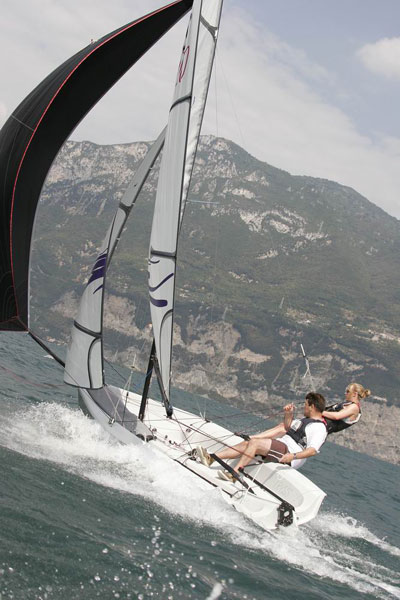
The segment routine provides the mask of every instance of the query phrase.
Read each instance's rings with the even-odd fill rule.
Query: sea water
[[[62,384],[62,370],[24,334],[1,334],[0,339],[0,471],[0,600],[61,599],[229,599],[339,599],[400,598],[400,570],[399,467],[326,442],[320,455],[308,461],[302,472],[327,493],[318,517],[300,529],[286,528],[266,532],[227,505],[220,494],[148,446],[123,446],[116,443],[94,422],[80,412],[74,390]],[[191,400],[180,393],[181,404]],[[208,401],[207,410],[212,411],[212,402]]]

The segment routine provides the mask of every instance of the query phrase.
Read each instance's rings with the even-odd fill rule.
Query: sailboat
[[[179,63],[168,123],[148,152],[123,196],[100,250],[85,288],[73,327],[71,341],[65,362],[64,381],[78,389],[81,408],[93,418],[114,438],[123,444],[149,444],[213,488],[218,488],[228,503],[265,529],[306,523],[316,516],[326,494],[299,472],[286,465],[255,461],[246,468],[240,478],[234,482],[221,480],[218,476],[219,463],[209,469],[200,462],[194,449],[200,444],[213,453],[242,441],[241,437],[199,415],[174,407],[171,401],[171,367],[177,247],[206,101],[221,17],[222,0],[179,0],[106,36],[65,63],[31,93],[40,107],[34,127],[25,131],[32,95],[23,102],[6,125],[3,139],[8,143],[22,139],[3,206],[8,209],[8,253],[3,270],[10,284],[1,300],[2,328],[28,331],[39,343],[44,344],[29,328],[29,268],[30,234],[20,257],[15,242],[22,231],[31,233],[36,206],[45,176],[68,128],[64,123],[56,137],[35,179],[33,168],[36,162],[30,147],[40,144],[41,137],[51,137],[49,126],[54,125],[57,113],[50,118],[55,103],[71,102],[83,85],[85,106],[71,109],[76,114],[67,126],[75,125],[90,107],[137,58],[185,13],[192,9]],[[161,150],[163,151],[158,181],[148,260],[149,296],[153,333],[153,341],[142,395],[109,385],[104,380],[103,355],[103,316],[106,275],[126,221],[145,181]],[[103,60],[118,62],[117,72],[93,92],[87,84],[88,73],[94,69],[97,74]],[[28,217],[20,218],[17,208],[27,193],[30,178],[35,182]],[[161,401],[149,398],[150,381],[154,373],[160,389]],[[51,100],[43,108],[43,90]],[[230,470],[235,461],[221,464]],[[129,44],[140,48],[131,52]]]

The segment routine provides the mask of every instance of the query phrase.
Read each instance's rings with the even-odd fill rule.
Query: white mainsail
[[[149,282],[150,304],[157,358],[166,399],[169,400],[175,280],[178,237],[180,226],[188,191],[208,90],[215,50],[223,0],[195,0],[180,60],[174,94],[170,112],[163,156],[160,172],[153,221],[149,255]]]
[[[72,334],[65,365],[64,380],[68,384],[84,388],[96,389],[104,386],[103,365],[103,340],[102,333],[104,296],[106,272],[126,221],[133,206],[152,167],[164,144],[166,128],[164,129],[151,147],[137,170],[120,203],[113,220],[101,247],[90,277],[82,296],[77,317],[72,328]]]

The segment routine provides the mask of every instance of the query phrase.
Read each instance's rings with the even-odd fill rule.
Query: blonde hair
[[[371,395],[371,391],[369,389],[365,389],[361,384],[356,383],[352,383],[347,386],[347,388],[352,392],[357,392],[358,395],[360,399],[362,399]]]

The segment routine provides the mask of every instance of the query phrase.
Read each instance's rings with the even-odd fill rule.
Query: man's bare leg
[[[271,444],[271,439],[251,439],[248,443],[245,454],[243,453],[238,463],[234,468],[237,473],[242,468],[248,465],[254,458],[256,454],[261,454],[262,456],[266,456],[270,450]]]
[[[234,459],[239,457],[237,456],[247,452],[247,447],[250,442],[244,441],[236,445],[230,448],[230,447],[216,453],[216,456],[224,460],[227,459]]]
[[[263,440],[269,440],[278,438],[285,434],[286,430],[283,422],[278,425],[259,434],[251,437],[250,441],[245,441],[241,442],[230,448],[229,447],[223,450],[216,453],[217,456],[223,460],[228,459],[233,459],[238,457],[238,454],[248,454],[248,445],[252,443],[262,443]],[[268,449],[269,451],[270,443]]]
[[[261,433],[251,436],[250,440],[241,442],[232,447],[228,447],[216,453],[217,457],[223,460],[230,459],[237,459],[241,454],[241,458],[239,463],[235,469],[236,471],[240,468],[249,464],[257,453],[263,453],[261,450],[266,447],[265,453],[266,455],[271,445],[270,443],[271,439],[275,439],[280,437],[287,432],[283,421],[280,424]],[[200,446],[196,448],[201,461],[205,466],[211,466],[214,460],[207,450]]]

